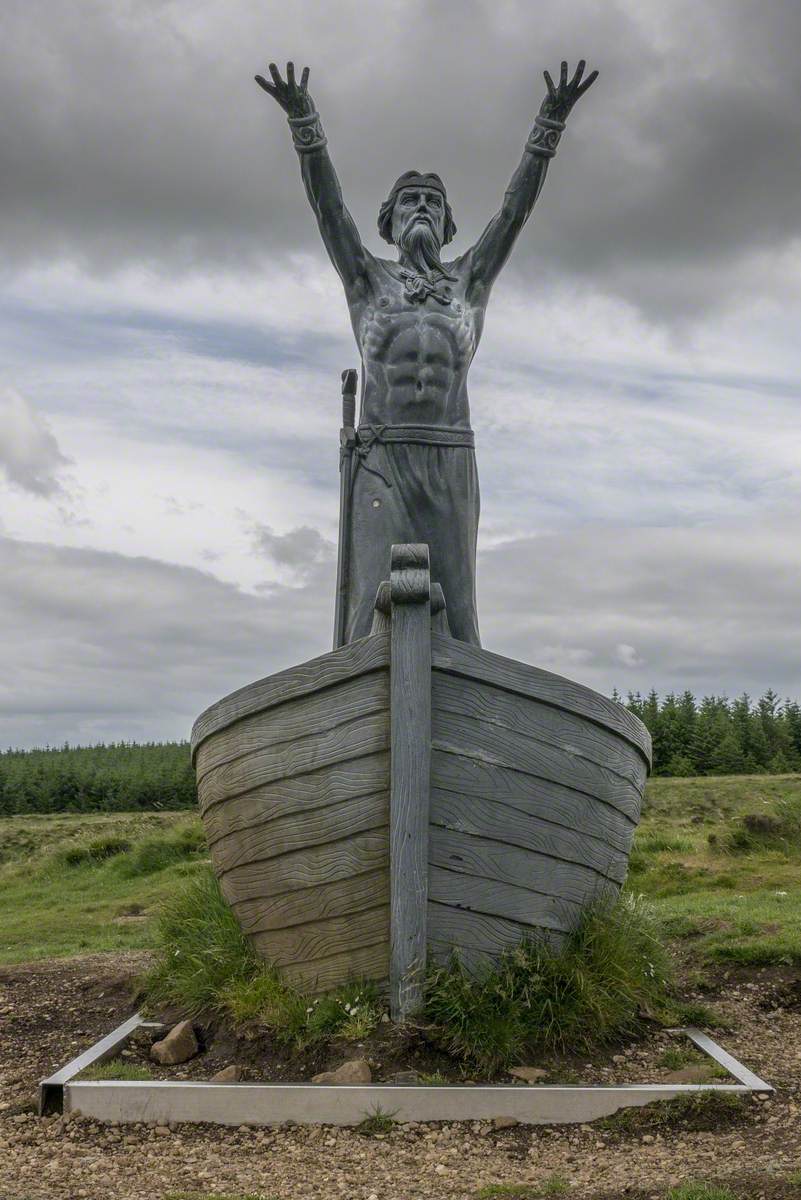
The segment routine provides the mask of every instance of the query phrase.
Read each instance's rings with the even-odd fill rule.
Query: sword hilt
[[[349,369],[342,372],[342,424],[345,429],[351,429],[355,428],[357,378],[357,369]]]

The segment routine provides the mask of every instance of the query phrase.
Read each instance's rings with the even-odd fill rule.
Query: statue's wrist
[[[551,157],[555,155],[558,144],[565,127],[565,122],[540,111],[537,117],[525,147],[526,151],[532,154],[544,157]]]
[[[327,139],[322,128],[319,115],[315,110],[302,116],[289,116],[288,120],[292,133],[293,143],[298,153],[307,153],[321,149],[327,145]]]

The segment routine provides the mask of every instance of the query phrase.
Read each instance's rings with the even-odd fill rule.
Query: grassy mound
[[[151,915],[159,903],[196,871],[202,871],[209,854],[200,822],[187,814],[131,813],[127,814],[35,815],[0,819],[0,962],[16,962],[88,952],[149,948],[153,942]]]
[[[351,1040],[368,1036],[383,1015],[375,985],[357,980],[324,997],[311,998],[290,987],[256,955],[225,900],[211,871],[202,871],[179,888],[162,904],[157,923],[159,950],[157,961],[145,982],[149,1005],[175,1008],[190,1018],[209,1013],[229,1018],[236,1026],[259,1025],[279,1041],[298,1048],[335,1036]]]
[[[650,908],[640,899],[624,895],[618,903],[590,909],[579,927],[559,952],[533,940],[504,955],[495,969],[477,978],[470,977],[457,962],[429,973],[426,989],[426,1017],[433,1022],[444,1045],[455,1057],[489,1072],[504,1067],[537,1050],[577,1050],[637,1031],[643,1025],[642,1013],[664,1009],[670,989],[671,967]]]
[[[722,848],[733,854],[750,854],[773,850],[789,856],[798,856],[801,852],[801,795],[791,794],[779,798],[774,804],[772,812],[750,812],[743,814],[721,840]]]
[[[532,941],[503,956],[497,967],[478,978],[470,977],[458,962],[428,971],[421,1023],[428,1038],[458,1062],[490,1073],[520,1060],[534,1049],[579,1048],[638,1030],[644,1013],[663,1008],[669,991],[670,966],[651,913],[642,901],[627,897],[615,905],[592,910],[560,953]],[[163,905],[158,926],[160,953],[145,986],[151,1006],[168,1006],[190,1017],[212,1012],[229,1018],[235,1026],[258,1025],[281,1042],[300,1048],[335,1036],[363,1040],[377,1027],[384,1010],[375,985],[356,980],[323,997],[312,998],[292,988],[257,958],[224,900],[211,871],[194,876]]]

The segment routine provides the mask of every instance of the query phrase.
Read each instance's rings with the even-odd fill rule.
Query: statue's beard
[[[416,219],[407,223],[400,235],[398,245],[414,269],[420,274],[430,278],[434,274],[445,274],[440,257],[441,246],[436,232],[428,222]]]

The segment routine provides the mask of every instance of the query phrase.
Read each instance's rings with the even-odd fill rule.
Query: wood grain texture
[[[290,700],[240,720],[233,725],[206,738],[195,754],[195,767],[198,783],[213,768],[270,746],[334,728],[346,722],[389,707],[389,672],[383,670],[364,674],[328,687],[321,691]]]
[[[332,685],[338,682],[389,665],[389,635],[378,635],[357,640],[337,650],[252,683],[230,694],[209,707],[196,720],[190,737],[193,757],[204,738],[245,717],[291,699]]]
[[[619,733],[638,749],[650,767],[651,757],[651,739],[644,725],[623,706],[579,684],[557,675],[455,640],[434,635],[432,639],[432,659],[434,668],[467,678],[485,681],[565,710]]]
[[[585,866],[621,884],[626,878],[628,856],[582,831],[572,830],[490,800],[462,796],[433,789],[430,823],[455,831],[476,835],[513,846],[528,849],[558,860]]]
[[[289,983],[301,990],[314,994],[327,991],[350,979],[370,978],[379,982],[387,980],[389,961],[389,945],[387,941],[337,954],[327,958],[306,963],[292,963],[282,968],[282,973]]]
[[[529,736],[494,726],[488,726],[473,718],[436,710],[432,714],[432,745],[434,749],[448,751],[521,771],[558,783],[570,780],[571,787],[616,807],[639,805],[642,792],[635,784],[608,768],[572,754],[558,747],[546,745]]]
[[[230,870],[251,862],[264,861],[301,849],[337,841],[350,835],[385,826],[389,819],[389,795],[384,792],[280,817],[256,828],[232,833],[218,840],[210,850],[215,872],[219,880]]]
[[[391,931],[390,942],[390,1014],[395,1021],[405,1021],[423,1003],[422,985],[427,953],[426,935],[431,719],[431,649],[430,580],[427,545],[392,546],[390,583],[391,605],[391,747],[390,870]]]
[[[455,947],[448,941],[433,937],[429,942],[430,956],[434,963],[443,965],[449,962],[455,951],[462,966],[467,974],[480,978],[493,966],[498,956],[495,952],[485,949],[475,948],[471,945],[462,945]],[[554,930],[541,929],[537,931],[537,942],[546,943],[554,949],[560,948],[565,942],[567,935]]]
[[[627,854],[636,826],[637,804],[628,805],[626,813],[567,786],[533,776],[520,771],[456,754],[435,750],[432,754],[431,779],[433,788],[453,792],[464,797],[491,799],[534,816],[541,816],[572,829],[580,829]]]
[[[273,897],[237,902],[236,915],[245,933],[249,934],[275,929],[282,929],[309,921],[342,916],[381,904],[389,905],[389,874],[387,869],[380,869],[313,887],[296,890]]]
[[[275,818],[318,808],[325,805],[381,792],[389,793],[389,753],[385,751],[276,781],[212,806],[205,812],[203,820],[208,842],[212,847],[220,838],[230,834],[255,828]]]
[[[460,873],[512,884],[583,905],[596,898],[617,894],[619,885],[588,867],[561,861],[534,851],[432,825],[429,840],[429,864]]]
[[[580,905],[555,896],[544,895],[516,885],[457,873],[432,865],[429,876],[429,900],[445,905],[514,920],[526,926],[547,928],[568,932],[578,925],[582,910]]]
[[[340,841],[294,851],[275,859],[247,864],[229,871],[220,882],[226,900],[234,907],[240,901],[256,900],[353,877],[372,870],[389,868],[389,847],[388,828],[383,828],[347,837]]]
[[[495,959],[505,951],[514,949],[524,937],[533,935],[532,928],[519,922],[460,909],[430,901],[428,908],[429,939],[433,943],[445,943],[456,949],[464,947],[484,953]]]
[[[432,677],[432,708],[476,719],[488,727],[499,727],[531,737],[608,768],[628,779],[639,789],[643,786],[645,775],[642,754],[618,734],[574,714],[481,681],[476,681],[435,671]]]
[[[389,904],[383,904],[345,916],[312,921],[281,930],[273,930],[256,933],[251,939],[256,949],[266,960],[279,967],[285,967],[293,963],[306,963],[379,944],[386,946],[389,940]]]
[[[212,805],[281,779],[318,770],[323,767],[356,759],[362,756],[389,749],[389,715],[388,710],[344,723],[334,729],[256,751],[247,757],[212,769],[200,782],[198,792],[201,815]]]

